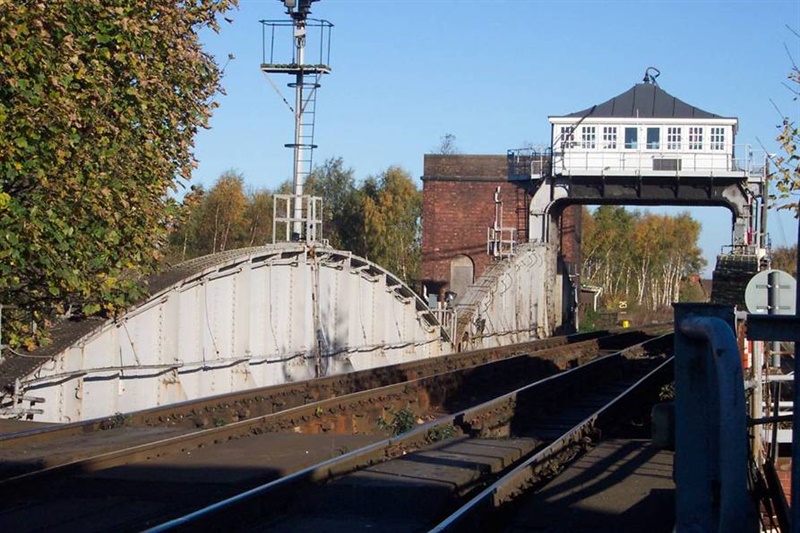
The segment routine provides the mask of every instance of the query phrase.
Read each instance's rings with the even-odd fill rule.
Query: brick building
[[[463,294],[469,285],[481,275],[494,259],[487,252],[487,228],[493,226],[496,214],[495,193],[499,192],[502,209],[501,227],[515,228],[518,242],[528,242],[528,211],[531,197],[537,185],[531,180],[508,180],[508,158],[504,155],[449,155],[425,154],[424,159],[422,226],[422,282],[428,293],[442,295],[446,290]],[[561,260],[560,271],[571,273],[575,270],[567,265],[579,263],[580,207],[567,207],[563,216],[559,217]]]

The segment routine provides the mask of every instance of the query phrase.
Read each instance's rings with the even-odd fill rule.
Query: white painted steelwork
[[[308,18],[313,0],[300,0],[300,3],[284,2],[289,20],[262,20],[263,55],[261,69],[270,83],[293,114],[294,118],[294,141],[284,146],[293,149],[293,189],[292,241],[309,240],[309,236],[303,234],[304,226],[303,218],[304,204],[303,186],[313,167],[313,157],[317,90],[322,76],[330,72],[330,41],[333,25],[327,21]],[[294,80],[287,85],[295,91],[293,107],[270,78],[270,74],[290,75]],[[276,34],[284,34],[290,29],[292,46],[290,52],[284,56],[280,43],[276,43]],[[307,46],[314,44],[310,50],[318,49],[317,57],[307,62]]]
[[[382,366],[447,354],[451,344],[442,338],[442,329],[423,301],[395,276],[365,259],[333,249],[286,243],[209,256],[207,267],[161,291],[120,318],[110,320],[20,380],[22,392],[45,400],[35,406],[45,411],[34,420],[64,422],[107,416],[211,395]]]
[[[664,177],[676,176],[691,177],[763,177],[765,152],[758,150],[754,150],[748,145],[739,145],[734,149],[728,145],[722,152],[692,152],[684,150],[669,151],[647,149],[641,147],[629,150],[621,150],[586,149],[578,147],[563,148],[553,153],[553,173],[557,175],[570,176],[641,176]]]
[[[524,243],[519,246],[513,257],[493,263],[468,291],[464,296],[459,298],[456,307],[457,324],[455,340],[461,350],[495,347],[518,343],[550,336],[561,323],[561,294],[562,278],[556,275],[556,246],[544,243]]]

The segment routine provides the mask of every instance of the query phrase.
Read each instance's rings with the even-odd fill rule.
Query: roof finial
[[[654,67],[648,67],[646,70],[643,81],[648,84],[658,85],[656,79],[660,75],[660,71]],[[651,71],[655,71],[655,74],[652,74]]]

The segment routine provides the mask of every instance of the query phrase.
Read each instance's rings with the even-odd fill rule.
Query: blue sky
[[[800,39],[785,26],[800,32],[800,0],[720,1],[694,0],[683,1],[387,0],[322,0],[312,5],[312,17],[332,21],[331,74],[323,78],[317,101],[316,164],[330,157],[342,157],[360,180],[394,165],[401,166],[417,178],[422,175],[423,155],[435,149],[444,133],[453,133],[461,153],[501,154],[524,143],[545,144],[549,141],[548,116],[566,114],[606,100],[640,82],[647,66],[660,69],[659,85],[672,95],[712,113],[739,118],[738,144],[764,144],[769,151],[779,151],[775,138],[780,117],[772,102],[785,114],[800,120],[800,104],[783,85],[791,65],[785,46],[800,63]],[[262,52],[261,20],[286,18],[279,0],[240,0],[240,8],[229,15],[235,22],[223,25],[220,33],[205,32],[202,36],[206,49],[224,65],[230,52],[235,58],[226,65],[223,81],[227,94],[221,97],[209,130],[199,133],[195,149],[199,164],[193,180],[209,187],[226,169],[241,172],[250,187],[272,189],[291,177],[292,153],[282,146],[293,139],[293,117],[260,71]],[[690,212],[704,226],[700,244],[709,263],[730,240],[730,213],[722,208],[696,208]],[[770,215],[769,227],[774,246],[795,244],[798,226],[789,216]],[[287,76],[273,78],[288,98]]]

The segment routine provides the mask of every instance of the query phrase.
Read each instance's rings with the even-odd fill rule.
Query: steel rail
[[[582,350],[620,338],[620,332],[604,336],[605,332],[592,333],[546,339],[504,348],[478,350],[351,373],[313,380],[297,382],[188,401],[128,414],[121,414],[104,418],[0,435],[0,445],[7,449],[28,447],[35,444],[78,437],[83,438],[94,431],[109,431],[123,427],[183,426],[190,431],[207,424],[212,417],[229,422],[277,412],[321,399],[364,390],[364,383],[380,386],[443,372],[451,369],[466,368],[490,361],[511,358],[523,351],[556,358],[557,348],[569,346],[575,350]],[[663,330],[664,326],[626,332],[624,336],[649,334]]]
[[[467,525],[475,523],[478,514],[493,511],[523,492],[529,487],[542,479],[541,469],[572,445],[580,442],[593,432],[602,417],[607,414],[627,396],[663,372],[673,363],[674,357],[670,357],[661,364],[628,388],[624,392],[563,435],[517,466],[511,471],[496,481],[430,530],[430,533],[438,533],[468,529]]]
[[[431,442],[431,434],[441,434],[441,429],[447,428],[469,432],[477,428],[476,421],[484,419],[492,413],[505,412],[508,419],[512,416],[507,406],[515,404],[517,399],[537,389],[544,389],[547,394],[553,388],[561,388],[568,379],[580,383],[594,372],[602,371],[610,366],[610,362],[623,360],[628,355],[637,356],[648,349],[648,345],[661,346],[671,333],[624,349],[552,376],[547,377],[481,404],[427,423],[399,436],[387,439],[246,491],[186,515],[148,529],[147,533],[158,533],[168,531],[203,531],[212,523],[224,523],[232,530],[242,521],[248,519],[249,512],[263,511],[269,507],[280,504],[302,487],[315,483],[324,482],[420,449]],[[623,397],[642,384],[646,378],[640,378],[620,395],[549,445],[548,449],[562,449],[569,443],[574,441],[578,432],[583,432],[611,409]],[[648,379],[667,367],[672,362],[670,357],[646,375]],[[535,457],[543,458],[544,454],[540,451]]]
[[[503,348],[495,348],[461,352],[424,360],[404,363],[321,378],[259,388],[170,404],[131,413],[120,413],[119,417],[123,417],[125,426],[149,426],[173,424],[201,415],[210,415],[217,411],[229,410],[231,405],[244,405],[268,401],[274,397],[286,401],[287,393],[308,394],[313,397],[325,388],[362,382],[378,374],[388,383],[407,379],[411,376],[420,377],[427,367],[433,368],[429,375],[442,372],[445,368],[456,366],[463,368],[489,361],[516,356],[523,350],[534,353],[569,345],[577,347],[585,343],[599,342],[621,335],[603,331],[583,334],[548,338]],[[83,436],[92,431],[104,431],[117,426],[117,416],[56,425],[0,435],[0,446],[25,445],[73,436]],[[632,331],[628,333],[645,333],[659,330],[651,327]],[[347,393],[357,391],[352,388],[345,388]]]
[[[515,360],[522,362],[532,357],[542,357],[546,349],[532,354],[517,354],[507,358],[391,384],[376,388],[333,397],[232,423],[224,426],[204,429],[98,454],[90,451],[84,456],[74,457],[63,462],[46,463],[43,468],[0,480],[0,490],[10,489],[21,490],[26,487],[35,487],[38,483],[60,477],[95,471],[156,458],[173,453],[177,453],[266,432],[283,431],[312,422],[320,417],[320,413],[339,413],[355,405],[370,405],[377,397],[384,404],[393,399],[400,403],[411,395],[423,390],[435,390],[441,387],[443,382],[458,383],[454,377],[472,372],[504,372],[497,363],[510,364]],[[562,356],[560,368],[572,365],[580,365],[595,355],[589,349],[596,345],[595,340],[552,348],[557,356],[566,349],[578,351],[571,356]]]

